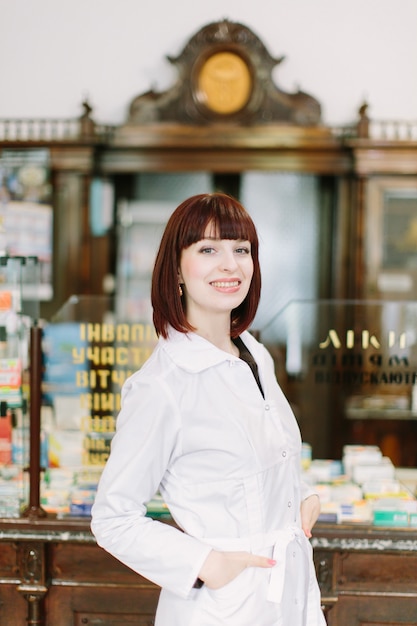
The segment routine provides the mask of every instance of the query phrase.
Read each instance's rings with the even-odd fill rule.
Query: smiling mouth
[[[237,287],[240,285],[240,281],[235,280],[237,281],[216,281],[209,283],[213,286],[217,288]]]

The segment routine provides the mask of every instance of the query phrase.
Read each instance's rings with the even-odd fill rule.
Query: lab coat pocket
[[[248,568],[229,583],[219,589],[213,590],[203,587],[199,605],[194,615],[193,626],[222,626],[226,624],[230,626],[254,626],[259,616],[259,596],[256,589],[259,584],[258,576],[260,571],[255,568]]]
[[[207,589],[209,595],[213,601],[222,605],[237,601],[245,594],[245,589],[247,593],[248,577],[247,575],[248,569],[245,569],[237,576],[227,584],[217,589]]]

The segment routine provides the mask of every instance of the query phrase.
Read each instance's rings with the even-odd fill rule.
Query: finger
[[[303,526],[303,531],[306,537],[309,539],[312,537],[312,533],[310,528],[305,526]]]
[[[253,567],[270,568],[276,565],[276,561],[273,559],[266,557],[258,555],[256,555],[250,554],[248,560],[247,567]]]

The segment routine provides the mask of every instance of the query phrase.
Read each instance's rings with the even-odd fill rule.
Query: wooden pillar
[[[36,519],[46,517],[47,513],[40,505],[40,475],[41,471],[40,460],[41,406],[42,359],[41,339],[43,331],[37,326],[33,326],[30,331],[30,396],[29,400],[30,406],[30,448],[29,471],[29,502],[28,506],[22,513],[23,517],[27,517]]]
[[[44,609],[43,611],[44,598],[48,590],[46,582],[46,556],[45,552],[46,548],[45,544],[41,542],[30,542],[19,543],[18,547],[18,565],[21,576],[21,582],[17,588],[18,592],[25,598],[28,607],[27,626],[44,626]]]

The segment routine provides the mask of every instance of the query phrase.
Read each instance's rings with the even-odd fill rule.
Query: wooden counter
[[[0,519],[0,622],[2,626],[127,626],[152,626],[159,589],[121,564],[97,546],[89,528],[89,519],[46,519],[32,523],[25,519]],[[323,602],[329,626],[410,626],[417,623],[417,529],[386,529],[354,525],[330,525],[318,524],[312,540]]]
[[[325,525],[319,524],[315,527],[312,541],[318,578],[322,593],[322,600],[329,626],[411,626],[417,624],[417,529],[376,528],[371,526],[349,525]]]

